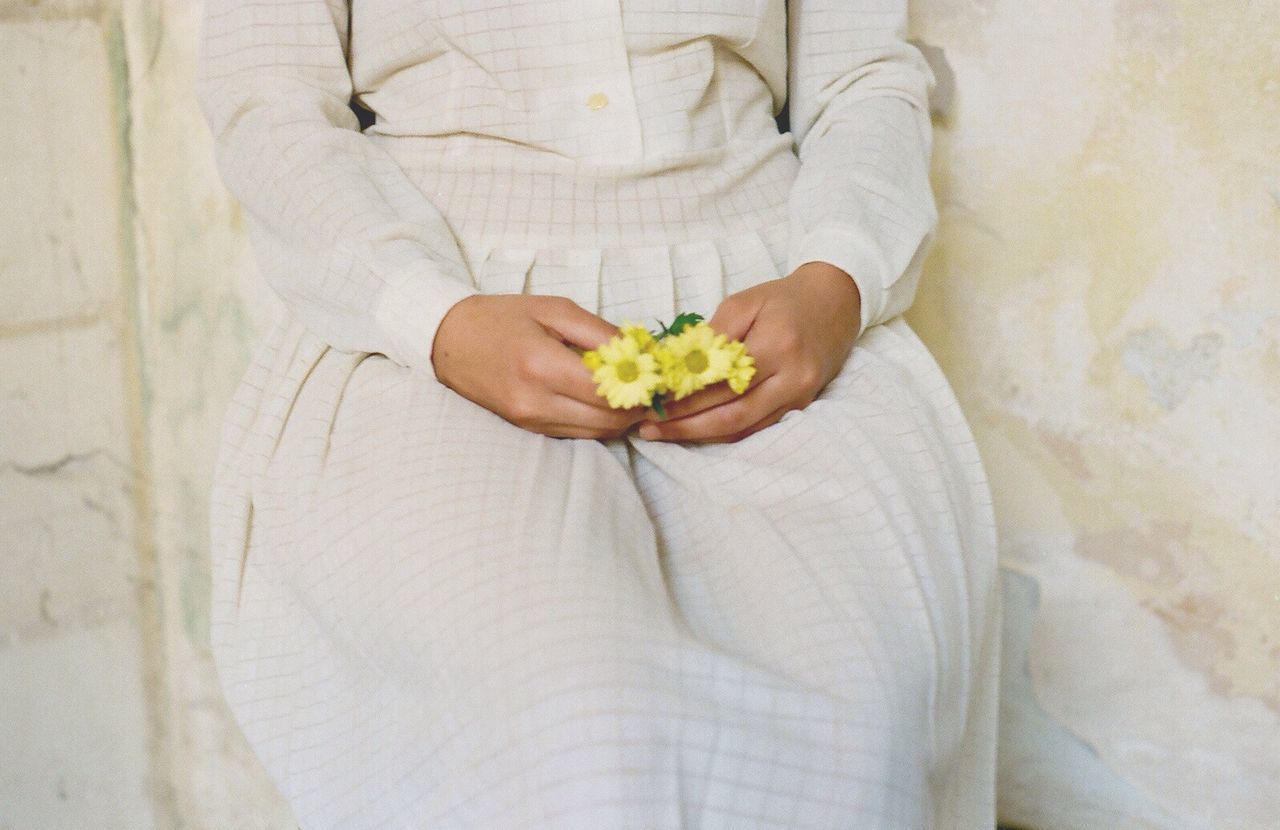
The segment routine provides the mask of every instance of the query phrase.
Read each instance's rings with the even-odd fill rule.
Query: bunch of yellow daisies
[[[736,394],[744,393],[756,370],[754,358],[746,353],[744,344],[715,331],[696,312],[677,315],[672,324],[655,333],[634,322],[621,324],[619,333],[598,348],[582,353],[582,361],[591,371],[599,395],[606,398],[611,408],[628,408],[641,405],[651,406],[664,418],[663,401],[668,392],[678,400],[716,382],[725,381]]]

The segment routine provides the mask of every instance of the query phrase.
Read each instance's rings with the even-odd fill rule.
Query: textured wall
[[[1280,8],[1274,0],[1040,2],[915,0],[913,30],[940,70],[934,179],[943,221],[911,321],[936,353],[970,416],[990,471],[1001,524],[1008,618],[1000,796],[1005,820],[1044,830],[1137,827],[1263,828],[1280,825],[1280,506],[1277,502],[1280,297]],[[292,827],[221,705],[207,655],[207,489],[223,406],[277,302],[255,277],[238,214],[214,175],[207,136],[189,91],[199,4],[174,0],[0,1],[0,94],[9,116],[0,132],[0,534],[7,577],[0,590],[0,828]]]
[[[102,815],[127,817],[132,828],[154,827],[153,729],[162,687],[154,543],[144,517],[150,509],[136,316],[128,163],[124,149],[127,106],[118,56],[122,41],[117,18],[72,7],[50,10],[2,8],[0,22],[0,97],[6,114],[0,136],[0,502],[0,748],[0,828],[92,827]]]
[[[1042,0],[1033,6],[1010,0],[918,0],[913,29],[954,76],[954,93],[938,117],[934,180],[943,218],[920,298],[907,315],[943,365],[971,418],[992,479],[1000,522],[1009,614],[1000,800],[1005,819],[1043,827],[1280,828],[1280,417],[1280,3],[1215,0]]]
[[[251,272],[238,220],[212,169],[207,134],[189,93],[198,7],[189,3],[0,2],[0,96],[6,115],[0,131],[0,545],[5,569],[0,596],[0,830],[294,827],[225,712],[207,655],[207,492],[221,411],[273,306]]]

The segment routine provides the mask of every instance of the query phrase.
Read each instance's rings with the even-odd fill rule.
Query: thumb
[[[536,319],[562,341],[585,350],[594,349],[607,341],[620,331],[619,327],[612,324],[569,299],[563,297],[564,301],[549,304],[536,315]]]

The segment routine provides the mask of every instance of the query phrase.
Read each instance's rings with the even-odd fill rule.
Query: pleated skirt
[[[524,829],[993,828],[999,619],[995,531],[987,479],[968,424],[946,379],[924,344],[901,316],[864,332],[839,374],[809,406],[736,443],[711,444],[553,438],[529,432],[380,354],[342,352],[327,346],[286,312],[263,338],[226,412],[212,495],[212,648],[227,700],[241,728],[304,828]],[[786,223],[771,221],[744,231],[653,245],[512,247],[464,240],[481,290],[565,295],[614,322],[670,320],[676,310],[711,314],[722,296],[784,274]]]

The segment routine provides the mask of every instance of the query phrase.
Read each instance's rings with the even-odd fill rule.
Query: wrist
[[[466,334],[470,331],[479,331],[484,329],[473,321],[479,307],[488,295],[477,292],[460,298],[447,307],[431,334],[429,356],[434,377],[446,386],[452,386],[447,377],[452,360],[465,342]]]
[[[829,262],[814,260],[802,264],[795,269],[789,277],[809,290],[817,293],[825,307],[830,308],[841,317],[848,320],[855,331],[860,327],[862,298],[859,286],[849,273]]]
[[[478,292],[471,283],[423,272],[421,264],[416,261],[392,274],[373,301],[373,324],[385,345],[380,350],[399,365],[420,370],[430,377],[436,377],[432,354],[434,341],[444,317],[456,303]]]

